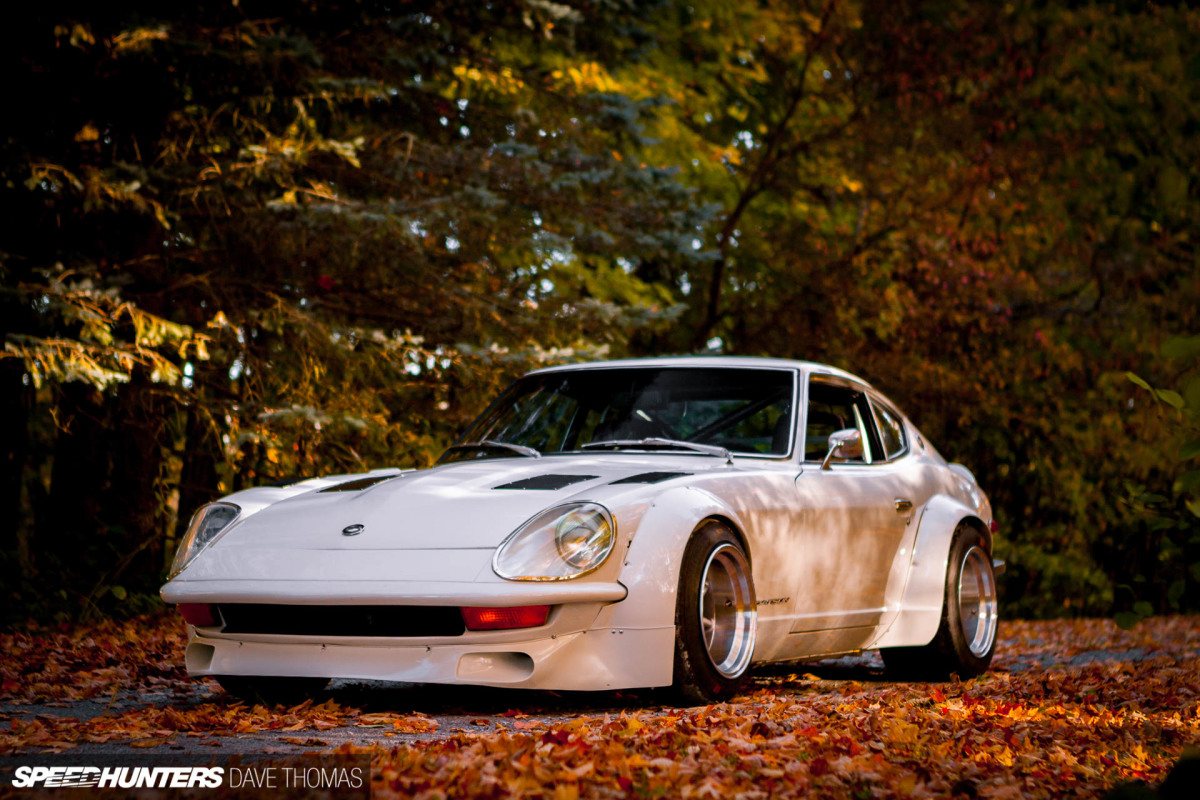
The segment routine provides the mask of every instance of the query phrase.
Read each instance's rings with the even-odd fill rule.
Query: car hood
[[[355,488],[365,476],[353,476],[287,497],[241,519],[220,539],[220,549],[243,547],[336,550],[408,550],[493,548],[516,529],[542,510],[574,499],[602,501],[616,490],[645,488],[645,482],[611,486],[613,482],[661,471],[694,474],[728,467],[719,459],[696,456],[676,456],[590,455],[469,461],[392,475],[364,488]],[[363,526],[357,533],[350,526]],[[228,499],[238,504],[238,495]]]

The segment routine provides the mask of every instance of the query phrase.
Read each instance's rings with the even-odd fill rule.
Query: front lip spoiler
[[[383,605],[476,606],[561,605],[571,603],[613,603],[623,601],[628,594],[627,588],[619,582],[505,582],[469,583],[418,581],[339,580],[335,581],[291,580],[175,580],[162,587],[161,596],[166,603],[264,603],[326,605],[378,604]]]

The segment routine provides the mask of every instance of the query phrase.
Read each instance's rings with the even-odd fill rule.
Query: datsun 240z
[[[847,372],[813,363],[754,358],[665,358],[592,363],[541,369],[520,378],[494,401],[431,469],[385,469],[240,491],[198,510],[179,548],[162,598],[180,608],[188,624],[187,668],[245,697],[312,692],[336,678],[574,690],[672,686],[693,701],[718,700],[737,692],[752,665],[879,649],[889,670],[921,677],[973,676],[986,670],[993,655],[998,621],[992,507],[967,468],[947,462],[888,398]]]

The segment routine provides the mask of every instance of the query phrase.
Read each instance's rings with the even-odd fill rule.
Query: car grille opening
[[[466,629],[459,607],[443,606],[360,605],[297,605],[221,603],[218,611],[225,624],[222,633],[233,633],[338,637],[424,637],[461,636]]]

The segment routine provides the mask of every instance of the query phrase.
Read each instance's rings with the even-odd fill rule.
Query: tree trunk
[[[103,533],[110,546],[109,562],[102,567],[108,582],[127,584],[149,591],[155,588],[163,569],[167,489],[163,474],[166,448],[164,439],[166,399],[162,390],[139,371],[135,371],[129,383],[121,388],[113,400],[109,444],[112,468],[103,498],[103,517],[107,525]]]
[[[21,561],[23,569],[27,567],[27,554],[20,545],[20,521],[29,518],[22,504],[25,465],[27,461],[29,440],[29,408],[32,389],[24,385],[25,370],[22,362],[16,359],[0,360],[0,508],[8,509],[8,513],[0,514],[0,551]]]
[[[222,446],[220,433],[210,415],[194,403],[187,411],[184,448],[179,486],[178,517],[175,529],[175,542],[183,535],[194,511],[202,505],[216,498],[220,494],[218,466]]]
[[[85,568],[93,575],[99,533],[100,495],[107,476],[107,455],[104,442],[105,412],[101,394],[91,385],[79,382],[70,382],[62,385],[58,400],[58,430],[54,440],[50,495],[53,499],[38,516],[35,535],[30,543],[30,562],[34,570],[41,570],[55,561],[61,567],[63,588],[70,593],[86,593],[90,587],[79,584],[86,581]]]

